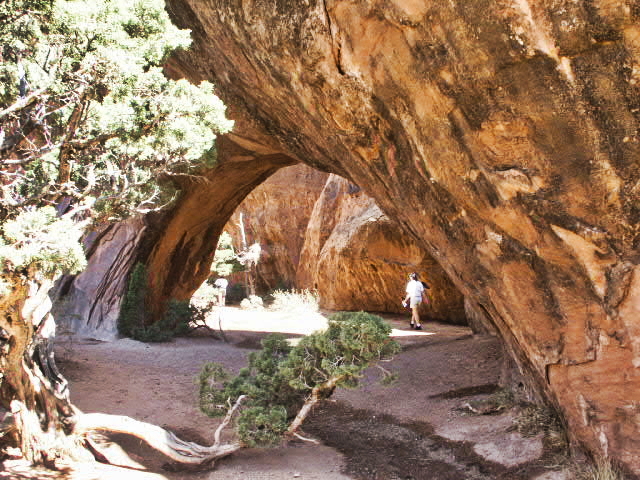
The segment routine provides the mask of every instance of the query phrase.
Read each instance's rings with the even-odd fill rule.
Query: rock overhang
[[[244,125],[233,133],[247,139],[258,135],[276,151],[324,171],[338,173],[362,187],[407,235],[433,254],[464,295],[483,306],[524,371],[531,375],[540,391],[563,412],[573,436],[591,451],[613,455],[640,472],[635,415],[619,415],[640,392],[640,380],[635,372],[637,340],[633,274],[637,268],[637,185],[640,178],[638,124],[640,65],[637,7],[608,8],[604,1],[584,5],[569,1],[548,5],[533,0],[448,2],[280,1],[275,3],[171,0],[167,7],[180,27],[193,28],[194,46],[169,62],[172,70],[190,78],[212,80],[234,116]]]

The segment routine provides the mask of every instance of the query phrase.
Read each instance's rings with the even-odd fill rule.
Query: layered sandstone
[[[523,370],[564,413],[574,437],[590,450],[615,456],[640,472],[639,436],[633,399],[640,395],[640,346],[636,305],[638,167],[638,91],[640,48],[637,6],[600,1],[583,4],[567,0],[554,2],[471,0],[467,2],[323,1],[278,3],[172,0],[168,7],[178,23],[193,30],[196,47],[175,60],[173,69],[191,77],[212,79],[235,113],[253,119],[253,126],[277,141],[282,151],[294,159],[340,174],[362,187],[414,242],[431,252],[463,293],[486,311]]]
[[[60,300],[55,302],[54,314],[58,328],[58,334],[65,332],[72,332],[94,338],[109,340],[114,339],[118,334],[118,319],[122,300],[126,292],[128,276],[139,254],[140,241],[147,231],[143,219],[139,217],[127,220],[98,230],[88,235],[84,242],[89,261],[86,269],[80,274],[74,277],[65,276],[59,281],[56,289],[52,293]]]
[[[244,229],[244,241],[249,245],[255,242],[261,245],[261,257],[255,268],[255,286],[257,294],[265,294],[277,288],[317,290],[321,307],[330,310],[389,312],[404,312],[400,302],[409,272],[416,271],[430,284],[431,304],[422,306],[420,313],[425,318],[466,325],[463,297],[432,257],[402,233],[362,190],[341,177],[325,174],[301,164],[281,169],[250,193],[236,210],[225,228],[233,237],[236,248],[243,246],[241,223]],[[232,280],[245,281],[243,275],[234,275]]]
[[[541,393],[564,414],[573,439],[592,452],[613,456],[640,473],[640,423],[635,400],[640,397],[639,248],[640,183],[639,154],[640,8],[633,2],[591,1],[485,0],[404,2],[389,0],[244,2],[185,0],[169,0],[167,7],[177,24],[193,30],[194,48],[175,57],[167,69],[172,74],[213,81],[238,124],[228,139],[235,147],[235,160],[218,168],[221,180],[206,176],[212,185],[194,184],[166,220],[165,229],[157,237],[147,263],[153,275],[150,297],[159,304],[169,296],[186,297],[198,285],[210,259],[209,243],[219,234],[240,199],[282,164],[301,162],[345,177],[365,191],[406,237],[433,256],[467,299],[488,317],[521,368]]]

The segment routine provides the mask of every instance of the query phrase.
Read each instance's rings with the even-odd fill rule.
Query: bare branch
[[[34,92],[28,96],[20,99],[12,105],[3,110],[0,111],[0,119],[7,115],[11,113],[16,112],[29,106],[38,100],[38,97],[40,97],[46,89],[46,87]]]
[[[236,401],[233,407],[229,410],[222,423],[218,427],[214,435],[214,447],[220,446],[220,436],[222,431],[227,427],[233,416],[241,404],[247,396],[242,394]]]
[[[325,392],[333,390],[337,384],[347,378],[344,374],[339,376],[332,377],[327,381],[314,387],[309,398],[305,402],[298,412],[295,418],[290,425],[287,431],[288,434],[293,435],[301,425],[315,404],[317,404],[322,398],[321,394]]]
[[[308,442],[318,445],[322,442],[317,441],[317,440],[304,437],[299,434],[295,432],[291,433],[297,438],[306,442]]]
[[[210,464],[220,458],[227,456],[241,448],[241,443],[218,444],[208,447],[179,439],[175,434],[155,425],[135,420],[130,417],[96,413],[78,413],[73,431],[78,434],[86,434],[97,431],[130,434],[146,442],[153,448],[159,451],[176,462],[194,465]]]

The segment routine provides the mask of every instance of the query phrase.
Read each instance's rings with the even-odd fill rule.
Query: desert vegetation
[[[174,202],[186,182],[193,181],[200,169],[216,163],[215,137],[234,125],[224,117],[225,106],[213,93],[212,85],[204,82],[199,85],[166,79],[161,69],[170,52],[190,45],[189,32],[172,26],[161,1],[124,2],[51,1],[27,0],[0,4],[1,79],[0,104],[0,216],[2,223],[0,254],[2,261],[0,314],[1,354],[0,403],[5,414],[1,440],[7,449],[29,461],[54,467],[64,460],[91,457],[84,432],[89,428],[82,414],[70,403],[67,384],[56,368],[51,348],[55,327],[47,294],[60,273],[76,273],[86,265],[80,238],[89,229],[133,215],[159,209]],[[123,314],[134,319],[145,273],[136,272]],[[124,322],[123,328],[142,336],[163,335],[147,326]],[[178,327],[179,310],[167,318],[173,329]]]

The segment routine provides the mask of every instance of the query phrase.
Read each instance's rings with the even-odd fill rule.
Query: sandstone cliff
[[[256,268],[256,290],[258,294],[265,294],[276,288],[314,289],[319,293],[320,307],[331,310],[340,310],[384,312],[404,312],[399,299],[403,295],[407,274],[416,270],[430,285],[431,305],[421,307],[421,315],[426,318],[466,325],[464,299],[439,266],[426,252],[405,236],[360,188],[335,175],[330,176],[303,165],[297,165],[280,170],[251,192],[240,205],[224,229],[232,234],[236,246],[242,246],[242,237],[239,225],[241,214],[247,243],[258,242],[261,246],[261,256]],[[234,275],[235,279],[244,283],[243,275]]]
[[[150,305],[158,310],[167,298],[187,298],[208,272],[214,242],[241,199],[279,168],[299,162],[342,176],[365,191],[408,240],[430,253],[474,308],[489,319],[518,364],[537,388],[565,417],[573,439],[594,453],[612,455],[640,473],[640,426],[637,403],[640,393],[640,292],[639,217],[640,8],[636,2],[589,1],[489,0],[403,2],[391,0],[241,2],[186,0],[169,0],[167,7],[177,24],[193,30],[194,48],[176,56],[166,68],[170,75],[212,80],[237,123],[234,132],[220,142],[220,164],[200,182],[184,186],[185,194],[157,228],[145,230],[145,259],[151,274]]]
[[[241,213],[248,245],[256,242],[261,245],[261,257],[256,267],[256,289],[259,294],[264,294],[276,288],[294,288],[300,253],[303,247],[306,229],[316,201],[322,190],[328,175],[303,165],[298,165],[281,169],[249,194],[236,210],[224,229],[231,234],[237,249],[242,247],[242,237],[239,224]]]

